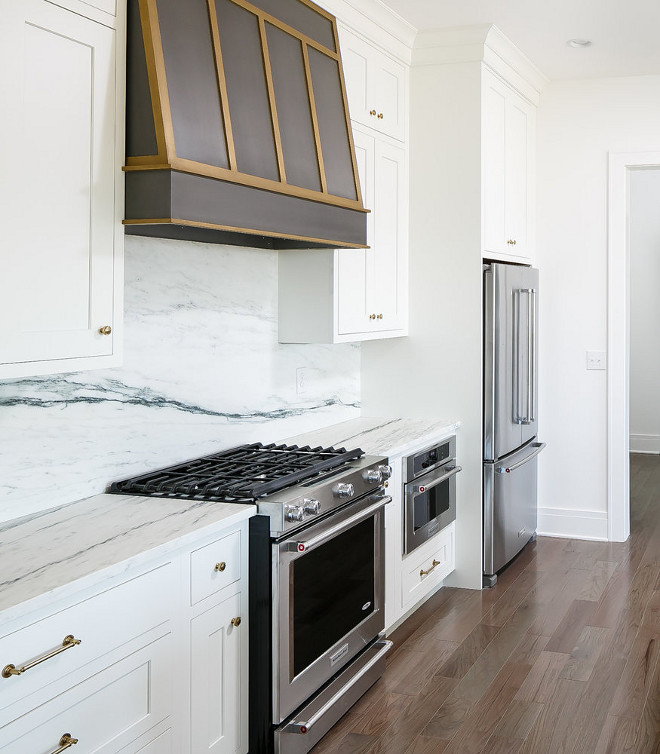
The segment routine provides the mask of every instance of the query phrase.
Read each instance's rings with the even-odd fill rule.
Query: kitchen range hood
[[[366,248],[366,211],[363,207],[334,16],[306,0],[128,0],[126,178],[125,233],[278,249],[305,248]]]

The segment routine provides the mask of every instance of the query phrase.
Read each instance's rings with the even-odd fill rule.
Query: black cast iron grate
[[[256,443],[238,447],[111,484],[109,492],[114,493],[234,502],[250,502],[338,467],[363,455],[361,448],[348,451],[343,448],[304,447]]]

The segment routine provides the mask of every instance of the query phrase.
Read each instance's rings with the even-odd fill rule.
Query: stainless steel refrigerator
[[[537,534],[537,457],[546,445],[537,439],[538,409],[538,269],[517,265],[494,263],[484,266],[484,443],[483,560],[484,586],[494,586],[498,573]]]

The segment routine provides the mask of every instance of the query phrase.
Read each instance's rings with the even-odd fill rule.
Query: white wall
[[[660,287],[660,169],[630,170],[630,204],[629,227],[630,280],[630,451],[660,453],[660,297],[659,293]]]
[[[104,491],[110,481],[247,442],[272,442],[360,415],[360,345],[279,345],[277,341],[277,252],[175,241],[126,237],[124,365],[120,368],[14,380],[0,380],[0,522]],[[296,395],[296,367],[308,367],[305,395]]]
[[[481,234],[480,91],[481,63],[473,62],[447,65],[413,65],[411,72],[410,163],[410,337],[362,344],[362,402],[364,415],[394,415],[461,420],[457,446],[458,461],[464,470],[457,478],[456,567],[451,583],[463,587],[480,588],[482,575],[481,554],[482,509],[481,402]]]
[[[539,530],[546,533],[592,538],[607,538],[607,372],[586,370],[586,350],[606,350],[607,332],[607,221],[608,152],[657,151],[660,147],[660,75],[617,79],[553,82],[544,90],[537,120],[537,259],[541,271],[540,322],[540,437],[549,444],[539,465]]]

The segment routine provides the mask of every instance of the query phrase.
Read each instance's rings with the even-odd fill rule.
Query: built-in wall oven
[[[445,440],[412,455],[404,459],[404,539],[403,548],[404,554],[408,554],[456,519],[456,474],[462,470],[456,463],[456,436],[451,436]]]

